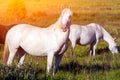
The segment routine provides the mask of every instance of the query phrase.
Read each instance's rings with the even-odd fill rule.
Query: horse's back
[[[96,34],[97,39],[98,38],[102,38],[103,35],[102,26],[98,25],[100,24],[93,23],[88,24],[87,26],[90,30],[95,32]]]
[[[31,29],[32,31],[32,26],[30,26],[26,24],[20,24],[13,26],[7,33],[6,38],[6,42],[11,44],[18,43],[19,43],[19,42],[23,36],[24,35],[30,31]]]
[[[17,33],[23,33],[26,29],[25,25],[26,26],[25,24],[18,24],[20,25],[16,25],[11,28],[7,33],[7,36],[6,37],[17,35],[19,34]]]
[[[101,31],[102,30],[102,26],[98,25],[100,24],[93,23],[89,23],[91,24],[86,25],[87,27],[93,30],[97,30]]]
[[[10,47],[11,45],[8,44],[16,43],[15,42],[17,41],[18,42],[20,37],[20,33],[22,33],[22,29],[21,31],[17,26],[18,25],[14,26],[7,32],[6,36],[5,43],[7,43]]]
[[[14,26],[8,31],[7,35],[11,35],[9,34],[14,35],[15,35],[15,32],[18,36],[18,32],[20,34],[24,34],[26,32],[34,31],[35,29],[35,31],[39,30],[39,28],[28,24],[19,24]]]
[[[39,29],[37,27],[27,24],[19,24],[14,26],[13,25],[13,29],[12,27],[9,31],[13,31],[22,30],[22,31],[36,29],[34,28]]]

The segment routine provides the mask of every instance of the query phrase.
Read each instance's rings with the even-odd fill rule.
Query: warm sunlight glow
[[[10,0],[8,3],[7,9],[6,10],[7,14],[14,15],[13,19],[14,18],[17,19],[21,19],[25,17],[26,15],[26,7],[24,3],[24,0]]]

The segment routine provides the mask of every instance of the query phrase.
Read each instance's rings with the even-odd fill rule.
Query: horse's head
[[[109,45],[109,48],[112,53],[113,54],[118,53],[118,48],[116,43],[114,39],[114,42]]]
[[[61,16],[61,20],[62,26],[62,30],[65,31],[68,29],[69,29],[69,28],[71,24],[71,19],[72,13],[70,9],[68,8],[66,8],[62,11]]]

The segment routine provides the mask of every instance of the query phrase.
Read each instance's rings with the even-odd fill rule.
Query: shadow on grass
[[[104,47],[106,48],[96,50],[96,54],[100,54],[107,53],[111,53],[108,47]],[[120,46],[117,46],[118,50],[118,54],[120,51]]]
[[[116,69],[120,69],[120,65],[116,64],[115,64],[114,68],[113,66],[110,65],[112,64],[105,64],[104,62],[101,64],[86,64],[82,65],[84,64],[80,65],[78,62],[74,61],[70,61],[72,62],[62,65],[59,66],[59,70],[64,71],[62,72],[66,71],[64,72],[70,72],[76,74],[80,72],[86,71],[89,72],[94,72],[92,73],[96,72],[101,71],[103,72],[108,71],[112,69],[112,70]],[[107,54],[111,53],[108,47],[104,47],[106,48],[96,50],[96,52],[98,55],[102,54],[106,54],[107,52]],[[120,53],[120,46],[118,46],[118,50]]]
[[[91,64],[85,65],[87,64],[83,65],[85,64],[80,65],[78,62],[71,61],[70,63],[62,65],[59,66],[59,70],[65,72],[69,72],[74,74],[75,75],[82,72],[87,71],[85,72],[92,73],[90,72],[95,73],[100,71],[103,72],[108,71],[112,69],[112,70],[116,69],[120,69],[120,66],[117,66],[117,68],[114,68],[109,65],[105,64],[99,65],[101,64],[93,64],[89,65]]]
[[[106,48],[96,50],[96,54],[98,54],[109,53],[110,51],[108,47],[104,47]]]

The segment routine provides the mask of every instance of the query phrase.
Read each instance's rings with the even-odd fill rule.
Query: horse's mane
[[[47,27],[49,29],[54,28],[52,29],[60,28],[64,26],[65,26],[62,21],[64,19],[65,15],[63,15],[67,12],[70,14],[68,15],[72,15],[72,12],[67,10],[70,10],[67,8],[65,9],[64,9],[59,17],[55,23],[50,25],[51,26]],[[67,24],[66,21],[65,23]]]

